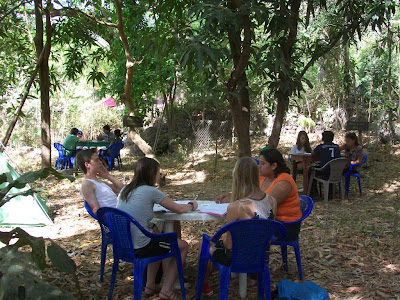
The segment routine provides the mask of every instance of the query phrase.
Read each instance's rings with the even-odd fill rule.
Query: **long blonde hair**
[[[232,173],[233,180],[232,181],[232,193],[231,202],[247,197],[251,195],[260,190],[259,183],[259,171],[258,167],[256,163],[252,158],[248,157],[241,157],[236,163],[234,169]]]

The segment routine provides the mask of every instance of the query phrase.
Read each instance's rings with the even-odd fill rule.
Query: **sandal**
[[[159,293],[159,298],[163,300],[174,300],[178,299],[178,295],[174,292],[170,292],[172,293],[169,295],[161,291]],[[165,297],[167,298],[162,298],[161,296]]]
[[[151,296],[155,295],[158,291],[157,292],[156,288],[154,288],[146,286],[144,290],[145,295],[147,296]],[[151,292],[146,292],[149,291]]]

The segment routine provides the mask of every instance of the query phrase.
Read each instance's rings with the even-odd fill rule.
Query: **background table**
[[[225,218],[224,216],[220,216],[212,215],[206,213],[202,213],[198,211],[193,211],[181,214],[170,212],[171,211],[161,212],[155,211],[155,218],[160,219],[165,221],[165,227],[164,225],[165,232],[173,232],[174,230],[173,221],[212,221],[221,220]],[[246,298],[247,290],[247,273],[239,273],[239,293],[242,298]],[[197,201],[199,205],[202,204],[208,204],[215,203],[215,201],[211,201]],[[154,208],[155,210],[160,209],[160,207],[155,205]],[[184,203],[182,200],[180,203]],[[219,229],[217,227],[216,231]],[[186,201],[189,202],[190,200]]]
[[[85,146],[89,148],[94,147],[107,147],[111,144],[109,143],[111,142],[107,141],[90,140],[86,141],[79,141],[77,144],[77,146]]]

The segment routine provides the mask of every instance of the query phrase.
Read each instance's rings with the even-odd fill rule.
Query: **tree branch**
[[[61,9],[53,9],[51,12],[51,16],[54,17],[58,16],[59,17],[65,16],[74,17],[76,16],[81,15],[94,22],[100,25],[114,28],[118,28],[118,25],[114,23],[100,20],[93,16],[78,9],[68,7],[64,7]]]
[[[11,14],[22,5],[26,3],[26,0],[25,0],[23,1],[22,1],[17,5],[12,8],[2,16],[1,15],[0,21],[0,25],[6,17]]]

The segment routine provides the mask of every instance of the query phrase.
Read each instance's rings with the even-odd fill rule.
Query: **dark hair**
[[[135,167],[135,171],[134,176],[132,180],[121,192],[120,196],[121,200],[127,202],[129,194],[135,189],[140,186],[145,185],[154,186],[156,183],[156,177],[160,167],[159,163],[155,159],[145,157],[138,160]]]
[[[274,171],[275,177],[282,173],[286,173],[290,174],[290,169],[288,168],[282,155],[277,149],[265,149],[260,152],[260,156],[263,156],[265,160],[271,164],[275,163],[278,165],[277,166]]]
[[[334,138],[334,133],[331,131],[324,131],[322,134],[322,139],[324,143],[332,143]]]
[[[350,139],[354,141],[355,146],[358,146],[359,144],[357,135],[353,132],[349,132],[351,133],[347,133],[345,136],[345,138],[346,138]]]
[[[103,130],[107,130],[110,131],[110,126],[108,125],[104,125],[103,128]]]
[[[77,128],[73,128],[70,130],[70,134],[75,135],[77,135],[79,130]]]
[[[86,168],[85,163],[89,163],[93,154],[97,153],[96,149],[94,148],[92,149],[87,149],[79,151],[77,155],[76,156],[76,163],[79,168],[80,169],[81,169],[84,174],[88,173]]]
[[[121,130],[117,129],[113,131],[115,132],[114,133],[115,137],[121,137]]]
[[[304,131],[299,131],[297,139],[296,144],[299,151],[302,147],[301,148],[301,143],[300,138],[303,134],[305,137],[305,139],[304,148],[307,153],[311,153],[312,151],[310,145],[308,136],[306,132]]]

